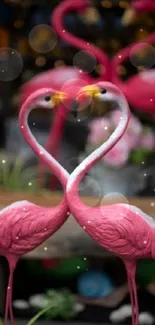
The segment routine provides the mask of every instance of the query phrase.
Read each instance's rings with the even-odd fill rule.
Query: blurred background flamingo
[[[141,114],[149,115],[155,117],[155,94],[154,90],[155,80],[155,70],[151,68],[155,65],[155,55],[154,48],[150,46],[155,43],[155,34],[154,32],[141,42],[131,44],[131,45],[123,49],[114,57],[113,62],[113,74],[112,81],[122,90],[128,101],[131,106]],[[155,12],[155,5],[154,1],[150,0],[137,0],[132,2],[132,7],[126,10],[124,16],[123,21],[126,26],[130,24],[134,21],[136,14],[145,12],[150,11]],[[133,76],[128,78],[125,82],[122,81],[118,73],[118,67],[128,59],[130,59],[133,63],[137,64],[138,60],[139,60],[138,66],[141,66],[142,71],[137,74]],[[140,55],[140,59],[136,58],[136,54]]]
[[[52,87],[69,93],[70,97],[75,98],[77,93],[81,87],[90,84],[94,81],[92,77],[87,73],[79,68],[79,71],[74,67],[61,67],[59,68],[53,69],[40,74],[33,78],[28,82],[21,88],[20,96],[22,101],[26,99],[32,92],[40,88],[45,87]],[[64,23],[64,18],[66,14],[70,11],[80,11],[85,9],[91,4],[89,0],[81,0],[77,1],[73,0],[66,0],[61,3],[54,11],[52,17],[52,25],[55,30],[60,37],[68,43],[72,45],[76,48],[84,51],[97,60],[100,67],[100,74],[97,80],[110,80],[110,65],[108,57],[105,53],[98,48],[92,44],[81,39],[71,34],[65,30]],[[54,122],[49,134],[46,146],[47,151],[53,154],[52,155],[56,157],[62,136],[62,134],[67,115],[68,115],[69,107],[64,107],[60,106],[60,107],[56,114]],[[56,180],[53,175],[52,188],[55,188],[56,184]],[[41,162],[40,170],[41,175],[43,172],[43,165]],[[87,67],[87,61],[86,64]]]
[[[142,71],[137,74],[133,76],[128,78],[124,83],[121,79],[118,73],[118,67],[122,64],[129,58],[132,60],[132,58],[136,53],[145,51],[148,52],[148,61],[149,59],[149,49],[148,44],[152,44],[155,43],[155,33],[152,33],[147,39],[142,42],[138,43],[137,42],[124,49],[115,56],[113,60],[113,75],[112,79],[115,84],[122,90],[128,101],[131,106],[141,114],[141,113],[153,115],[155,118],[155,94],[154,90],[155,74],[154,69],[145,69],[144,65],[142,67],[144,71]],[[144,62],[144,58],[142,58],[141,61]],[[135,61],[139,61],[136,58]]]
[[[132,0],[131,4],[132,4],[133,9],[134,9],[140,12],[153,11],[154,13],[155,9],[155,4],[154,0]]]

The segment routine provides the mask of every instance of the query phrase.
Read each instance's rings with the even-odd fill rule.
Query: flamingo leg
[[[14,319],[12,318],[13,316],[12,309],[12,305],[10,309],[10,304],[12,297],[12,293],[11,295],[12,289],[12,285],[13,275],[13,271],[12,273],[10,269],[10,271],[8,283],[7,289],[6,300],[5,312],[4,325],[7,325],[8,319],[8,311],[11,310],[10,316],[11,314],[11,319],[12,325],[14,324]]]
[[[138,305],[137,290],[135,280],[136,269],[136,265],[135,261],[131,262],[132,261],[124,261],[127,273],[128,281],[130,296],[131,303],[132,309],[132,325],[138,325],[138,318],[139,310]]]
[[[137,290],[135,281],[135,277],[133,278],[132,279],[132,285],[134,297],[135,311],[135,325],[138,325],[138,320],[139,316],[138,318],[139,312],[138,299],[137,294]]]
[[[7,257],[9,264],[9,268],[10,270],[8,284],[7,288],[6,301],[5,312],[4,325],[7,325],[8,319],[8,312],[10,312],[11,324],[12,325],[14,325],[14,320],[12,308],[12,295],[13,279],[14,271],[16,266],[19,259],[19,256],[7,256]]]
[[[11,280],[10,289],[9,304],[10,317],[11,321],[11,325],[14,325],[14,320],[12,306],[12,297],[13,283],[13,272],[10,272]]]
[[[128,285],[130,296],[131,305],[132,309],[132,324],[134,325],[135,318],[134,315],[135,310],[134,309],[134,299],[133,295],[132,286],[131,280],[128,275]]]

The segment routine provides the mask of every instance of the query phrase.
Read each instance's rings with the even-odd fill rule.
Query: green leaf
[[[55,306],[53,305],[51,305],[47,307],[40,311],[32,318],[31,319],[28,323],[27,325],[31,325],[35,323],[37,320],[38,319],[45,313],[49,310]]]
[[[68,290],[65,289],[60,291],[50,290],[47,291],[46,294],[50,302],[54,301],[55,303],[55,307],[47,312],[46,315],[47,319],[52,319],[56,317],[57,316],[61,316],[61,318],[66,319],[64,320],[70,319],[73,317],[74,313],[74,307],[73,309],[76,300],[75,299],[72,293]]]

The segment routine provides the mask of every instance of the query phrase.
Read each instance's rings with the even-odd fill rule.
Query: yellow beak
[[[51,99],[54,105],[54,107],[56,107],[62,103],[63,103],[64,100],[68,98],[67,94],[66,94],[62,92],[56,92],[52,97]]]
[[[135,10],[130,8],[131,9],[127,9],[124,14],[122,18],[122,24],[125,26],[127,26],[134,23],[136,17],[136,13]]]
[[[100,89],[95,85],[89,85],[84,87],[80,90],[79,95],[87,93],[85,94],[91,97],[95,97],[95,96],[100,94]]]

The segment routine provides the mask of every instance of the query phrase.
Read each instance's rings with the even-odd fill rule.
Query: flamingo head
[[[35,107],[48,109],[52,109],[60,105],[60,104],[65,102],[65,100],[68,100],[68,97],[66,93],[64,92],[56,91],[52,89],[46,88],[42,88],[44,89],[40,89],[31,94],[29,98],[28,99],[31,106]]]
[[[94,99],[98,98],[99,100],[110,101],[114,99],[114,97],[119,96],[117,95],[122,95],[118,87],[117,87],[111,83],[107,82],[100,82],[95,84],[82,87],[78,93],[77,96],[76,101],[78,104],[79,105],[83,103],[86,99],[91,98],[89,99]]]
[[[109,82],[99,82],[97,83],[92,85],[86,86],[81,88],[76,98],[73,102],[72,107],[72,114],[74,111],[74,116],[75,114],[77,115],[79,107],[84,104],[84,102],[88,101],[88,99],[90,103],[93,99],[98,99],[99,101],[110,102],[116,102],[120,104],[121,107],[122,105],[122,99],[124,104],[128,107],[125,97],[118,87],[113,84]]]

